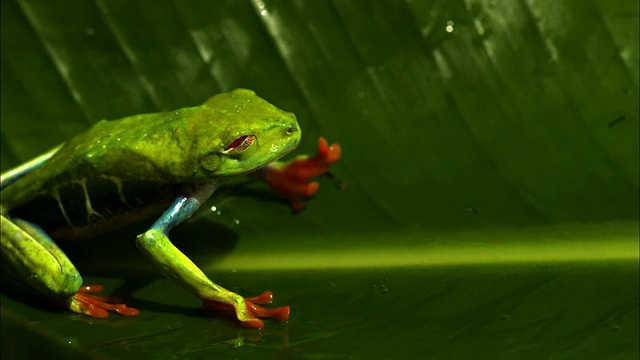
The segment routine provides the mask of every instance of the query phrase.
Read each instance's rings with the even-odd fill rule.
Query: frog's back
[[[3,210],[11,216],[33,222],[55,238],[82,238],[107,231],[156,213],[170,202],[179,185],[170,181],[163,182],[157,180],[166,178],[154,164],[134,150],[138,139],[145,136],[144,131],[152,132],[154,127],[167,122],[155,114],[153,118],[143,115],[112,121],[103,121],[70,141],[48,160],[16,182],[2,190]]]

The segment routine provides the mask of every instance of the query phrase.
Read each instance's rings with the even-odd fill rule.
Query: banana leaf
[[[5,0],[1,1],[1,163],[3,171],[32,158],[83,131],[97,121],[197,105],[216,93],[247,87],[277,106],[295,113],[303,130],[303,141],[294,155],[314,153],[320,135],[343,146],[343,155],[302,212],[296,213],[261,185],[241,180],[217,193],[195,217],[172,232],[172,241],[218,283],[249,297],[273,289],[276,305],[291,304],[291,318],[284,325],[270,320],[264,330],[245,329],[230,317],[201,310],[199,301],[159,275],[152,263],[134,249],[135,231],[64,247],[89,283],[99,283],[141,311],[139,316],[96,319],[57,310],[43,301],[3,283],[2,290],[2,356],[8,358],[298,358],[447,359],[474,358],[518,358],[639,359],[638,152],[639,94],[638,3],[620,0],[464,1],[424,0],[243,1]]]

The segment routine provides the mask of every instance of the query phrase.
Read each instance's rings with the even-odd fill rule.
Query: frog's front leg
[[[82,278],[72,263],[57,245],[38,227],[28,222],[17,219],[10,219],[2,214],[1,220],[2,242],[2,270],[21,286],[25,286],[30,288],[40,295],[72,311],[96,317],[108,317],[107,311],[115,311],[122,315],[138,315],[138,311],[123,304],[117,304],[118,298],[97,296],[90,294],[103,291],[101,286],[88,286],[82,287]]]
[[[318,152],[313,156],[307,156],[303,155],[287,162],[283,162],[277,161],[251,174],[254,177],[262,178],[271,188],[276,193],[289,200],[291,205],[294,210],[300,210],[305,206],[301,198],[306,198],[311,196],[319,189],[319,184],[315,181],[309,182],[310,179],[324,174],[328,174],[328,167],[340,159],[342,152],[340,145],[336,143],[329,145],[323,137],[320,137],[318,141]]]
[[[266,309],[259,307],[253,303],[265,304],[271,302],[271,295],[269,291],[258,297],[245,299],[241,296],[226,289],[214,283],[186,256],[172,244],[168,237],[170,230],[192,216],[199,207],[217,188],[218,184],[212,183],[198,186],[187,195],[177,197],[173,203],[152,226],[149,230],[137,237],[137,246],[153,260],[167,277],[176,281],[203,301],[204,306],[219,309],[234,309],[237,317],[246,327],[261,328],[265,325],[258,317],[268,317],[275,318],[281,322],[287,320],[289,315],[289,306],[271,309]]]

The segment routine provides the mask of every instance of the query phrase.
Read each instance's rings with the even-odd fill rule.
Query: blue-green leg
[[[137,237],[137,245],[139,249],[150,257],[167,278],[174,280],[201,299],[206,304],[210,302],[230,305],[235,310],[237,318],[247,326],[261,328],[264,324],[255,316],[283,318],[278,314],[285,310],[276,309],[268,310],[260,308],[256,310],[251,302],[246,302],[243,297],[224,288],[214,283],[186,256],[172,244],[168,236],[170,230],[192,216],[199,207],[213,192],[217,188],[217,184],[201,185],[187,196],[180,196],[173,203],[151,227],[148,231]],[[214,306],[212,307],[224,308],[224,306]],[[247,306],[251,306],[251,311]]]

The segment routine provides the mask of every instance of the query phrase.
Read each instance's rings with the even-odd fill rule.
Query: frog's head
[[[201,136],[196,146],[202,175],[208,178],[226,177],[244,174],[258,169],[280,158],[295,148],[300,141],[301,131],[294,114],[283,111],[257,96],[250,90],[239,89],[231,92],[217,95],[209,99],[203,106],[211,111],[204,128],[210,131],[201,132]]]

